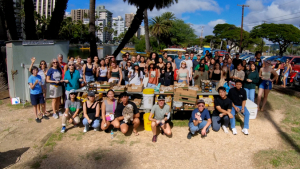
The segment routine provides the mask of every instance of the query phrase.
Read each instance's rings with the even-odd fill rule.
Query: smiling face
[[[101,60],[100,63],[101,66],[104,66],[105,65],[105,61],[103,60]]]
[[[109,91],[107,94],[107,97],[111,100],[115,99],[114,98],[114,92],[113,91]]]
[[[206,105],[202,103],[198,103],[200,104],[197,104],[198,110],[201,112],[204,110],[205,106]]]
[[[81,58],[79,56],[76,61],[77,61],[77,64],[81,64]]]
[[[222,90],[219,90],[219,95],[223,100],[226,96],[226,91]]]
[[[186,68],[186,63],[184,61],[181,65],[181,68],[184,68],[182,69]]]
[[[236,85],[236,87],[238,90],[241,89],[242,85],[242,83],[238,82],[234,85]]]
[[[164,106],[165,102],[165,100],[159,100],[158,103],[159,106],[162,107]]]
[[[57,68],[58,67],[58,63],[57,59],[53,59],[52,62],[52,64],[53,68]]]
[[[129,97],[127,96],[123,96],[121,99],[121,100],[123,104],[127,104],[128,102]]]
[[[256,69],[255,64],[251,64],[251,70],[254,71]]]
[[[97,63],[98,63],[99,59],[98,56],[94,56],[94,62]]]
[[[163,63],[163,59],[161,58],[159,58],[159,63]]]
[[[91,58],[87,58],[87,63],[91,64],[92,63],[92,59]]]
[[[143,57],[142,56],[140,60],[142,64],[143,63],[145,62],[145,58]]]

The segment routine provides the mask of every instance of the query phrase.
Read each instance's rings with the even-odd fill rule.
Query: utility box
[[[31,74],[29,71],[29,68],[31,64],[31,58],[35,56],[36,60],[34,66],[39,67],[40,60],[45,60],[47,64],[47,68],[49,68],[50,62],[53,58],[57,58],[58,54],[62,54],[64,56],[63,59],[64,62],[67,62],[67,57],[69,50],[69,41],[49,40],[29,40],[27,41],[10,41],[6,42],[7,66],[8,81],[9,89],[9,93],[11,98],[18,97],[23,100],[30,101],[30,90],[28,82],[28,79]],[[47,95],[50,93],[47,91]]]

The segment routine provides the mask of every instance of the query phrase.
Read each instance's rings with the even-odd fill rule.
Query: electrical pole
[[[242,53],[242,39],[243,35],[242,37],[243,33],[243,23],[244,11],[244,7],[249,7],[249,5],[238,5],[236,6],[241,6],[242,8],[242,15],[241,28],[241,32],[240,45],[240,51],[238,52]]]
[[[263,53],[263,46],[264,48],[263,42],[263,38],[262,38],[261,51],[261,56]],[[264,24],[268,21],[261,21],[265,23],[262,24]]]
[[[201,27],[202,31],[201,29],[200,43],[200,48],[202,48],[203,34],[203,30],[204,26]]]

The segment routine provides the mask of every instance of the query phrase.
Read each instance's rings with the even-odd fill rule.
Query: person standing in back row
[[[239,60],[240,54],[238,53],[236,53],[236,57],[234,58],[232,62],[234,66],[234,69],[237,69],[238,65],[241,64],[242,64],[242,60],[240,58]]]
[[[255,54],[255,64],[257,68],[258,71],[258,73],[263,66],[263,63],[261,59],[261,52],[259,51],[258,50]]]
[[[85,83],[86,84],[90,82],[96,81],[95,80],[95,76],[94,76],[96,69],[94,65],[92,63],[92,59],[93,58],[89,57],[87,59],[87,65],[86,63],[83,67],[83,79]]]

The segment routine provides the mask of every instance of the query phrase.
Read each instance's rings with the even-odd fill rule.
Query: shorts
[[[119,79],[113,79],[111,78],[107,81],[110,82],[114,82],[114,80],[116,84],[117,83],[119,82]]]
[[[44,104],[45,103],[45,99],[44,98],[43,93],[39,93],[41,94],[30,94],[31,104],[34,106],[40,104]]]
[[[286,78],[289,76],[289,72],[288,72],[284,74],[284,78],[285,76]]]
[[[85,75],[85,78],[87,83],[92,82],[96,81],[95,80],[94,75],[90,76]]]
[[[98,77],[98,81],[107,81],[108,80],[107,77]]]
[[[271,90],[272,88],[272,82],[268,80],[262,80],[262,81],[259,86],[259,88]]]
[[[148,83],[147,87],[154,88],[157,86],[154,84]]]
[[[49,89],[50,87],[49,92],[50,90],[49,95],[49,97],[52,98],[57,98],[62,96],[62,86],[54,85],[50,84]]]
[[[179,78],[178,83],[180,83],[186,81],[186,84],[188,84],[188,80],[180,80]]]

